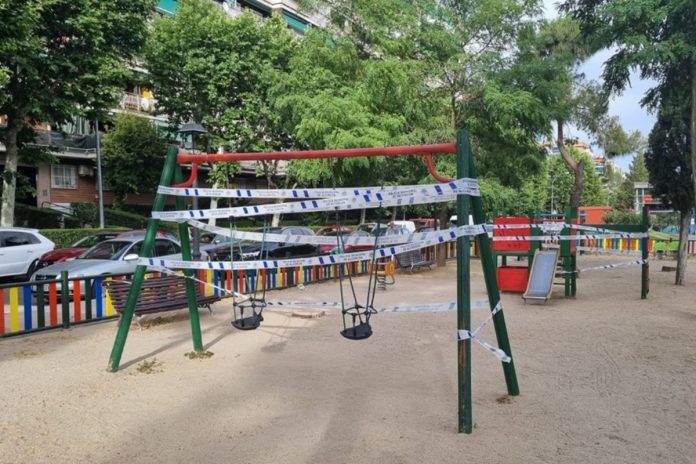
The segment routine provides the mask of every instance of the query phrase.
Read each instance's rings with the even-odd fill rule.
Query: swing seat
[[[240,330],[254,330],[259,327],[263,317],[256,314],[253,314],[244,318],[240,318],[232,321],[231,324],[236,328]]]
[[[370,325],[368,322],[364,322],[357,325],[345,329],[340,332],[342,336],[348,339],[355,340],[360,340],[368,338],[372,335],[372,330]]]
[[[231,323],[234,327],[240,330],[256,330],[264,319],[262,313],[263,309],[266,307],[266,303],[264,299],[259,299],[251,297],[249,299],[235,305],[235,309],[234,313],[236,318]],[[250,310],[251,314],[245,318],[244,316],[245,310]],[[239,311],[239,317],[237,317],[237,308]],[[260,309],[259,313],[256,309]]]

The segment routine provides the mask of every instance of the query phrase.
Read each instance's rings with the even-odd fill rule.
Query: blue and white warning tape
[[[248,217],[275,214],[286,214],[331,211],[337,211],[398,206],[407,206],[421,204],[445,202],[456,200],[456,195],[448,193],[441,195],[434,195],[420,194],[408,196],[389,196],[377,193],[356,197],[339,197],[283,203],[277,203],[236,207],[211,209],[164,211],[152,211],[152,218],[169,221],[179,221],[193,218],[200,219],[237,217]]]
[[[494,241],[556,241],[579,240],[619,239],[638,238],[644,238],[649,235],[646,233],[611,233],[609,234],[595,234],[573,235],[554,235],[532,236],[495,236],[490,239]]]
[[[305,258],[274,260],[242,261],[219,261],[211,262],[178,260],[155,258],[138,258],[137,264],[152,267],[164,267],[172,269],[201,269],[224,270],[273,269],[292,267],[338,264],[342,264],[359,261],[371,260],[373,256],[373,250],[347,253],[342,254],[318,256]],[[433,236],[426,239],[415,242],[381,248],[374,250],[376,258],[388,258],[403,253],[451,241],[461,236],[473,236],[484,233],[482,226],[462,226],[455,229],[449,229],[442,231],[435,231]]]
[[[162,194],[189,197],[278,199],[286,198],[303,199],[309,199],[339,197],[361,197],[365,195],[381,194],[386,197],[424,195],[438,196],[446,194],[465,194],[473,196],[480,196],[477,179],[463,178],[446,183],[417,185],[344,188],[275,189],[226,189],[204,188],[180,188],[159,186],[157,192]]]
[[[192,219],[187,221],[189,225],[205,231],[227,237],[232,237],[236,240],[244,240],[260,242],[297,243],[321,245],[337,245],[337,237],[310,235],[294,235],[239,231],[210,225],[198,220]],[[451,237],[451,231],[455,232],[454,238],[463,235],[471,235],[483,231],[481,226],[463,226],[426,232],[396,235],[384,235],[379,237],[369,236],[344,236],[341,243],[346,246],[373,246],[376,239],[378,244],[383,246],[432,240],[439,240],[439,237]],[[388,229],[385,224],[381,229]]]
[[[498,312],[502,310],[502,304],[499,302],[494,308],[486,319],[474,330],[457,330],[457,337],[458,341],[473,340],[483,347],[501,361],[507,363],[511,362],[511,357],[502,350],[492,345],[481,339],[478,335],[481,331],[493,318]]]
[[[575,273],[580,274],[586,272],[598,270],[613,269],[627,267],[636,265],[640,265],[649,264],[649,261],[646,259],[639,259],[641,260],[636,260],[624,262],[605,265],[590,267],[588,268],[578,269],[574,271],[562,271],[558,274],[573,274]]]

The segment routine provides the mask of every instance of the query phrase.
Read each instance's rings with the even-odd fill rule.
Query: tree
[[[685,94],[690,102],[689,123],[690,139],[696,139],[696,29],[692,26],[696,15],[696,2],[684,0],[645,0],[623,1],[599,0],[565,0],[562,9],[581,21],[583,36],[590,38],[598,47],[610,47],[615,50],[613,56],[606,62],[603,75],[606,87],[611,91],[621,93],[630,82],[630,70],[639,70],[641,77],[653,79],[658,83],[646,93],[642,103],[652,109],[659,108],[662,97],[672,90],[674,84],[673,73],[678,70],[681,80],[688,90]],[[692,172],[696,172],[696,144],[690,144],[690,160]],[[696,190],[696,175],[692,180],[693,189]]]
[[[0,134],[0,141],[6,146],[2,204],[0,224],[7,227],[13,225],[18,161],[33,140],[32,125],[39,122],[60,124],[77,115],[85,115],[92,117],[113,105],[123,77],[127,73],[126,60],[132,58],[144,41],[146,33],[146,22],[154,5],[154,0],[116,0],[109,2],[93,0],[6,0],[0,4],[0,22],[3,26],[0,38],[0,114],[7,115],[7,126]]]
[[[283,20],[277,15],[261,23],[249,12],[232,19],[210,0],[182,0],[174,18],[164,17],[155,21],[146,49],[145,58],[153,88],[158,98],[158,111],[167,116],[174,131],[183,123],[192,120],[203,124],[209,132],[213,145],[236,151],[272,151],[291,148],[294,143],[293,135],[283,131],[276,113],[271,108],[267,93],[293,55],[294,41]],[[223,178],[230,173],[226,167],[218,175]]]
[[[634,198],[635,192],[634,187],[634,183],[639,182],[649,182],[649,173],[646,164],[645,154],[639,153],[633,159],[629,166],[629,170],[624,181],[619,185],[614,206],[621,210],[634,210]]]
[[[603,205],[607,204],[607,193],[602,184],[601,178],[594,172],[593,163],[589,155],[572,147],[568,150],[570,155],[577,164],[583,168],[584,187],[578,204],[572,204],[576,177],[565,161],[561,156],[551,156],[548,160],[548,173],[550,181],[554,187],[554,201],[553,208],[557,211],[562,211],[568,206],[579,206],[584,205],[588,206]]]
[[[166,149],[166,143],[160,136],[158,128],[149,120],[135,115],[122,113],[116,116],[114,128],[103,138],[102,159],[105,182],[110,185],[114,195],[114,205],[121,208],[127,195],[155,191],[163,168]]]
[[[683,286],[686,270],[687,258],[688,231],[690,226],[691,208],[694,203],[693,172],[689,157],[693,142],[690,130],[690,96],[686,87],[675,82],[671,90],[663,94],[655,125],[649,136],[649,146],[645,158],[653,193],[660,196],[664,202],[680,212],[679,249],[675,284]]]

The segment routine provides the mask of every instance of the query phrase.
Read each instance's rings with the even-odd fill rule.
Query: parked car
[[[437,226],[438,220],[434,218],[415,218],[410,220],[414,222],[417,232],[421,232],[424,228],[435,229]]]
[[[101,242],[90,248],[75,259],[47,266],[33,273],[32,280],[36,281],[58,279],[62,271],[67,271],[69,278],[88,276],[120,274],[127,274],[135,271],[137,259],[144,240],[142,236],[132,236],[123,238],[118,238]],[[156,238],[154,246],[153,255],[157,257],[165,257],[171,259],[181,259],[181,248],[179,242],[166,238]]]
[[[288,243],[245,241],[239,241],[234,243],[234,260],[255,260],[267,258],[280,258],[303,257],[313,256],[319,253],[319,248],[317,245],[300,243]],[[266,229],[266,233],[272,234],[295,235],[315,235],[311,228],[296,226],[287,226],[285,227],[274,227]],[[209,255],[212,261],[230,261],[231,255],[231,245],[229,241],[212,248],[207,249]],[[263,229],[257,229],[256,232],[263,232]]]
[[[417,228],[415,223],[414,221],[406,220],[395,220],[397,221],[392,221],[389,225],[399,226],[404,228],[410,233],[415,233]]]
[[[317,229],[316,235],[323,236],[337,236],[339,232],[339,227],[336,225],[332,225],[328,226],[321,227],[318,231]],[[340,226],[340,234],[345,235],[350,234],[353,230],[352,228],[345,226]]]
[[[100,233],[84,237],[72,244],[70,247],[54,249],[46,253],[41,256],[37,265],[37,269],[45,267],[58,262],[62,262],[69,259],[77,257],[91,247],[106,240],[112,239],[118,237],[118,232],[102,232]]]
[[[346,253],[364,251],[372,250],[374,246],[372,245],[353,245],[347,244],[342,247],[334,246],[328,251],[331,253]],[[372,235],[366,231],[356,230],[344,238],[347,240],[358,237],[369,237]],[[325,247],[322,244],[321,247]]]
[[[41,256],[46,252],[55,248],[55,244],[47,238],[40,234],[38,230],[34,229],[18,228],[0,228],[0,277],[13,276],[19,276],[30,277],[36,267]]]
[[[338,237],[340,236],[344,238],[348,237],[353,232],[352,228],[344,226],[339,227],[335,225],[327,226],[321,228],[317,231],[317,235],[321,236],[330,237],[337,237],[337,240],[335,244],[325,244],[319,245],[319,254],[326,254],[332,252],[338,245]]]
[[[102,232],[82,238],[69,247],[56,249],[42,255],[36,267],[38,269],[57,263],[76,258],[93,246],[104,241],[116,238],[130,238],[139,237],[143,238],[146,232],[145,230],[132,230],[121,232]],[[170,239],[176,241],[176,237],[169,232],[157,231],[157,237]]]

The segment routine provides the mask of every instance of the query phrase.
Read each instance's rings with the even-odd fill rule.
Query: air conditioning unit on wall
[[[93,167],[86,165],[79,165],[78,168],[78,175],[81,176],[90,177],[94,175],[94,171]]]

